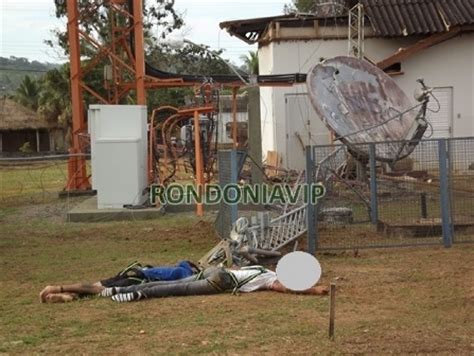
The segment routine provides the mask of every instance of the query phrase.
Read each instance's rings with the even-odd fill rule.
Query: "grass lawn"
[[[327,339],[329,299],[325,297],[303,296],[265,292],[237,296],[225,295],[158,299],[126,304],[117,304],[107,299],[93,298],[67,304],[47,305],[38,303],[38,293],[45,285],[84,281],[95,281],[112,275],[134,260],[157,264],[171,264],[182,258],[198,259],[217,242],[210,219],[198,220],[190,215],[168,215],[154,221],[83,224],[66,224],[61,220],[66,208],[76,201],[69,200],[61,202],[55,201],[41,204],[0,207],[0,353],[111,353],[115,354],[146,353],[287,354],[300,353],[445,353],[468,354],[474,352],[474,245],[458,245],[450,249],[438,247],[409,249],[361,250],[356,258],[352,253],[328,253],[318,255],[324,271],[322,283],[327,284],[334,279],[338,286],[336,328],[336,337],[333,342]]]
[[[54,200],[59,192],[66,186],[67,180],[67,162],[62,160],[60,161],[52,161],[38,162],[22,165],[6,165],[0,166],[0,204],[11,206],[28,203],[33,204]]]

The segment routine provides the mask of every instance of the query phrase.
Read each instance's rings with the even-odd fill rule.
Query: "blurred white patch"
[[[296,251],[286,255],[279,260],[276,270],[278,280],[287,288],[296,291],[301,291],[313,287],[320,279],[322,270],[318,260],[310,254],[302,251]]]

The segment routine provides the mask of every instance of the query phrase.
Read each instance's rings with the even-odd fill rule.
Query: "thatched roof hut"
[[[59,125],[42,118],[33,111],[10,99],[3,97],[5,98],[0,98],[0,130],[8,130],[15,131],[13,130],[38,129],[50,129],[55,128]]]
[[[15,153],[23,150],[27,143],[30,149],[38,152],[65,151],[67,145],[66,136],[66,130],[58,125],[58,123],[46,120],[32,110],[26,108],[12,100],[4,97],[0,99],[0,154],[2,155]]]

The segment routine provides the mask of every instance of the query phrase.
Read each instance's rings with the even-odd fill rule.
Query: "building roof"
[[[273,24],[277,23],[283,27],[291,27],[296,28],[313,27],[316,20],[319,24],[319,26],[332,26],[335,24],[340,27],[347,24],[347,16],[331,17],[330,18],[308,14],[290,14],[286,15],[248,19],[228,21],[220,23],[220,28],[225,30],[233,36],[235,36],[249,44],[259,43],[263,39],[264,39],[271,28]]]
[[[287,15],[283,15],[267,17],[255,18],[222,22],[219,25],[221,29],[225,29],[232,35],[237,37],[247,43],[252,44],[257,43],[267,30],[269,24],[280,21],[289,21],[294,22],[307,20],[306,16],[299,17],[294,14]]]
[[[53,128],[58,126],[43,119],[33,111],[27,108],[26,108],[14,101],[3,96],[0,100],[0,130],[13,130],[36,129],[44,129]]]
[[[372,27],[373,31],[369,36],[384,37],[400,37],[416,35],[426,35],[449,31],[454,26],[467,26],[474,25],[474,0],[361,0],[365,10],[365,14],[368,19],[367,23]],[[313,26],[316,20],[320,26],[330,26],[334,24],[338,26],[347,25],[347,15],[331,18],[307,14],[290,14],[277,16],[220,22],[221,29],[225,29],[232,35],[250,44],[258,43],[263,39],[274,23],[278,23],[284,27],[306,27]]]
[[[376,35],[383,37],[392,37],[418,35],[426,35],[448,31],[455,26],[474,25],[474,0],[362,0],[366,15],[369,19],[374,29]]]

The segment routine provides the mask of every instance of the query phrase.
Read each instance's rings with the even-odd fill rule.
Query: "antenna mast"
[[[349,10],[349,17],[348,48],[348,52],[349,56],[353,56],[360,59],[364,59],[364,50],[365,30],[365,26],[364,7],[360,2]]]

